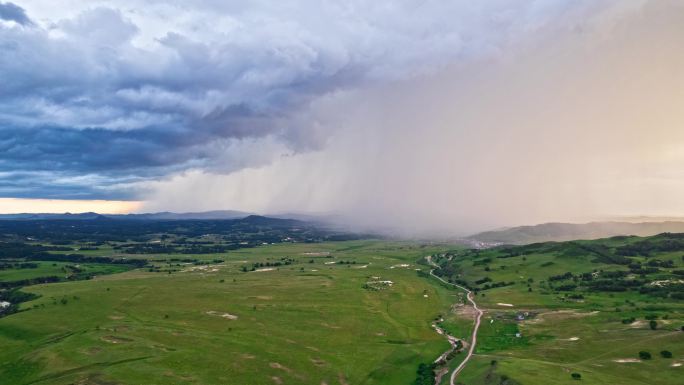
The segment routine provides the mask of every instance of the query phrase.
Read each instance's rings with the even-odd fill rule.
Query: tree
[[[639,358],[640,358],[644,360],[648,360],[652,357],[650,353],[646,351],[640,351],[639,354]]]
[[[653,320],[651,320],[650,322],[649,320],[649,325],[651,329],[652,330],[656,330],[658,325],[657,321]]]
[[[412,383],[415,385],[430,385],[434,384],[434,374],[432,365],[421,363],[418,368],[415,381]]]
[[[571,377],[576,380],[580,380],[581,379],[581,375],[582,374],[578,373],[575,372],[571,374]]]
[[[670,351],[664,350],[660,352],[660,355],[664,358],[672,358],[672,353]]]

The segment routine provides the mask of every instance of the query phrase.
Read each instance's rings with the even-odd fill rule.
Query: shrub
[[[664,350],[660,352],[660,355],[664,358],[672,358],[672,353],[670,351]]]
[[[651,354],[649,352],[645,351],[640,351],[638,354],[640,359],[647,360],[651,359]]]
[[[575,372],[571,374],[571,377],[576,380],[580,380],[581,379],[581,375],[582,374],[578,373]]]
[[[651,320],[650,322],[649,320],[649,325],[651,329],[652,330],[656,330],[658,325],[657,321],[653,320]]]
[[[433,369],[432,365],[421,363],[418,368],[416,372],[416,378],[413,383],[415,385],[434,385],[434,376]]]

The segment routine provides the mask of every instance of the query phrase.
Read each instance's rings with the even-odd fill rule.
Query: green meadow
[[[406,243],[358,241],[353,242],[275,245],[242,250],[220,255],[224,262],[210,264],[156,263],[158,271],[139,269],[117,274],[98,276],[91,280],[35,285],[21,290],[39,295],[38,299],[21,305],[26,310],[0,319],[0,375],[3,384],[386,384],[412,383],[418,363],[433,361],[449,344],[430,327],[430,321],[450,307],[455,294],[432,280],[418,276],[416,260],[438,249]],[[278,261],[284,258],[292,260],[292,264],[243,272],[243,266]],[[212,261],[216,254],[201,257]],[[391,285],[372,282],[391,281]]]
[[[454,279],[459,279],[477,291],[476,302],[485,310],[475,355],[458,379],[460,383],[471,385],[488,384],[632,384],[636,385],[681,384],[684,361],[684,302],[676,297],[684,282],[677,276],[684,267],[681,251],[656,251],[633,255],[622,264],[610,263],[610,258],[624,251],[618,247],[642,240],[655,243],[661,241],[658,236],[651,238],[623,238],[569,243],[554,243],[476,251],[455,251],[448,261],[444,257],[440,260],[444,266],[448,265]],[[625,291],[599,290],[592,283],[601,280],[611,282],[642,283]],[[453,335],[468,335],[470,327],[458,313],[452,313],[450,328]],[[624,272],[621,278],[600,278],[619,271]],[[594,279],[581,280],[582,273],[590,274]],[[579,253],[576,249],[578,245],[590,247]],[[566,279],[557,278],[569,272],[574,276]],[[663,236],[665,244],[671,245],[673,239]],[[661,351],[671,352],[672,357],[662,357]],[[650,354],[650,358],[639,357],[642,351]],[[494,287],[497,282],[505,282],[506,286]],[[656,288],[662,288],[665,292],[652,292]],[[647,270],[646,266],[662,266]],[[575,372],[579,379],[572,378]]]
[[[624,273],[614,282],[641,282],[646,289],[659,281],[676,282],[672,275],[684,268],[681,252],[672,251],[630,256],[630,266],[610,262],[621,246],[636,242],[641,238],[585,242],[590,248],[577,251],[578,243],[549,244],[540,246],[467,250],[459,246],[373,240],[311,243],[282,243],[218,253],[187,256],[118,254],[106,246],[89,252],[93,255],[148,259],[149,265],[141,268],[122,265],[80,263],[79,269],[97,274],[91,279],[26,286],[21,291],[38,295],[34,300],[22,303],[20,312],[0,318],[0,376],[2,384],[208,384],[327,384],[415,384],[418,365],[431,363],[450,346],[430,325],[441,316],[440,326],[449,333],[468,342],[473,325],[473,310],[464,304],[465,294],[429,276],[425,256],[432,255],[449,277],[476,289],[478,304],[484,311],[475,354],[457,379],[457,383],[470,385],[619,384],[680,385],[684,352],[684,304],[669,293],[644,292],[644,288],[621,291],[590,290],[603,275]],[[1,281],[64,273],[69,263],[46,261],[34,269],[1,270]],[[457,354],[446,366],[455,368],[465,353]],[[593,247],[603,245],[598,258]],[[444,375],[440,384],[448,384],[449,375]],[[663,350],[673,357],[662,357]]]
[[[0,282],[9,282],[48,276],[65,277],[74,274],[74,268],[78,269],[79,273],[103,275],[121,272],[127,270],[126,267],[97,263],[77,264],[64,262],[46,261],[35,262],[39,267],[28,269],[14,269],[0,270]]]

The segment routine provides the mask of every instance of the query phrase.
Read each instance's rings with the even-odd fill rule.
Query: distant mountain
[[[107,217],[117,219],[151,220],[212,220],[235,219],[243,218],[249,216],[251,213],[229,210],[214,210],[216,211],[196,212],[182,213],[166,212],[131,214],[116,214],[106,215]]]
[[[277,228],[286,227],[292,227],[303,226],[308,225],[308,223],[297,219],[279,218],[270,217],[255,215],[249,215],[249,216],[236,220],[236,224],[242,224],[252,226],[265,226]]]
[[[246,218],[251,213],[227,210],[218,210],[216,211],[181,213],[165,212],[133,214],[100,214],[92,212],[80,213],[73,214],[69,213],[58,214],[52,213],[29,213],[7,214],[0,214],[0,220],[83,220],[106,219],[148,220],[220,220]]]
[[[6,214],[0,214],[0,220],[83,220],[106,219],[107,217],[101,214],[90,212],[78,213],[74,214],[70,213],[28,213]]]
[[[531,226],[521,226],[479,233],[468,237],[468,239],[483,242],[513,244],[525,244],[552,241],[563,241],[583,239],[596,239],[622,235],[649,236],[667,232],[673,233],[684,232],[684,221],[643,222],[639,223],[610,221],[612,222],[593,222],[581,224],[561,223],[548,223]]]

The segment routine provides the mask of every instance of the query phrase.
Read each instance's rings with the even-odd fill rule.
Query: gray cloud
[[[500,55],[510,43],[549,25],[576,23],[578,16],[602,7],[592,1],[566,2],[553,1],[425,2],[368,1],[322,2],[318,1],[242,2],[207,1],[187,2],[134,1],[100,2],[28,0],[23,3],[31,19],[23,9],[9,3],[0,6],[1,17],[32,28],[0,23],[0,151],[0,172],[24,172],[22,187],[0,178],[0,194],[11,196],[72,196],[80,187],[86,197],[105,198],[129,194],[128,183],[143,178],[154,180],[188,170],[202,170],[222,174],[264,165],[292,154],[323,149],[333,139],[337,124],[319,118],[311,106],[336,95],[434,73],[456,62]],[[35,175],[57,173],[73,180],[72,185],[51,186]],[[99,188],[92,189],[78,177],[84,175],[97,175]]]
[[[166,181],[143,183],[149,190],[146,209],[200,210],[219,207],[266,213],[284,211],[336,212],[352,225],[387,228],[413,235],[466,233],[493,227],[556,221],[587,221],[622,215],[648,215],[671,216],[684,214],[684,110],[684,52],[679,48],[684,31],[684,6],[680,1],[620,2],[615,7],[586,16],[562,10],[564,23],[550,24],[523,39],[500,55],[456,62],[438,72],[406,80],[338,93],[314,102],[305,120],[318,121],[335,133],[322,150],[277,159],[272,165],[221,175],[200,171],[178,174]]]
[[[10,2],[5,3],[0,3],[0,20],[13,21],[21,25],[25,26],[29,26],[34,23],[28,18],[24,9]]]

